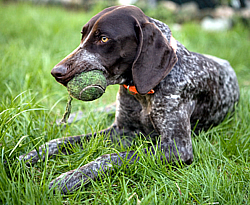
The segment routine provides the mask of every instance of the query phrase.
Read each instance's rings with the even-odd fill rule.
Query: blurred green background
[[[43,143],[55,138],[65,136],[82,134],[97,131],[110,125],[114,119],[114,111],[108,114],[100,112],[94,112],[98,107],[102,107],[115,101],[118,86],[109,86],[105,94],[98,100],[90,102],[73,101],[73,111],[83,111],[85,118],[74,124],[63,128],[56,125],[55,121],[61,118],[67,102],[67,90],[55,81],[49,72],[57,63],[79,45],[81,37],[80,31],[85,23],[94,15],[105,7],[118,3],[110,1],[100,1],[83,6],[76,4],[62,4],[57,1],[49,4],[38,1],[0,1],[0,8],[0,119],[0,204],[139,204],[169,204],[249,204],[249,181],[250,109],[250,57],[249,53],[250,39],[249,19],[239,15],[239,7],[230,18],[233,26],[221,31],[208,31],[202,28],[201,23],[203,17],[212,15],[214,10],[199,10],[195,16],[167,9],[159,1],[154,9],[146,3],[138,1],[136,5],[140,6],[147,15],[163,21],[172,29],[173,36],[191,51],[213,55],[228,60],[236,72],[241,90],[241,100],[234,117],[226,120],[219,126],[197,136],[193,139],[195,160],[194,164],[186,168],[180,167],[170,168],[163,164],[159,165],[151,160],[134,166],[127,172],[125,167],[105,182],[94,182],[85,189],[64,198],[58,194],[56,198],[48,188],[48,183],[61,173],[68,171],[95,159],[102,154],[114,152],[114,148],[101,137],[86,143],[83,152],[79,146],[72,150],[73,156],[59,156],[48,161],[39,163],[31,168],[25,166],[14,159],[20,155],[39,147]],[[137,150],[146,142],[140,141],[134,145]],[[114,147],[120,151],[125,151],[123,147]],[[176,183],[182,191],[181,196]],[[227,2],[220,2],[228,5]],[[133,199],[128,198],[133,195]]]

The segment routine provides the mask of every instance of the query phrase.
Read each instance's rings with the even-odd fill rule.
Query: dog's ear
[[[177,61],[177,57],[173,49],[169,44],[169,43],[160,30],[152,23],[145,23],[141,25],[136,19],[137,24],[136,27],[137,37],[139,41],[138,46],[136,57],[132,66],[132,74],[133,80],[137,90],[141,94],[146,94],[157,85],[158,85],[161,80],[166,77],[173,67]]]

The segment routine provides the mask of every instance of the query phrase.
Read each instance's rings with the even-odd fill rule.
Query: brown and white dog
[[[112,141],[119,135],[125,136],[131,141],[136,134],[141,133],[145,136],[149,136],[154,141],[160,138],[160,143],[157,148],[154,146],[144,149],[149,158],[157,149],[163,152],[167,161],[182,161],[187,164],[191,163],[193,159],[191,136],[191,129],[196,125],[196,131],[205,130],[212,126],[217,125],[224,119],[228,112],[232,111],[239,98],[239,89],[236,76],[230,64],[225,60],[188,51],[182,44],[174,39],[168,26],[160,21],[148,17],[138,8],[134,6],[114,6],[106,9],[94,16],[82,29],[82,39],[79,47],[54,67],[51,73],[57,81],[65,86],[77,74],[98,69],[103,72],[109,85],[119,84],[120,88],[117,97],[117,104],[115,121],[112,126],[105,130],[100,131],[100,133],[109,134]],[[83,183],[98,176],[98,172],[106,172],[114,165],[120,166],[125,159],[134,162],[139,159],[138,153],[133,151],[104,155],[78,169],[67,172],[51,182],[50,186],[58,186],[64,194],[75,189]],[[90,134],[79,136],[75,136],[53,140],[40,147],[38,154],[36,149],[27,154],[20,156],[20,160],[24,160],[28,163],[35,163],[39,158],[39,154],[43,160],[45,151],[51,156],[59,151],[62,146],[69,143],[80,143],[82,138],[94,137]],[[127,87],[134,95],[128,94]]]

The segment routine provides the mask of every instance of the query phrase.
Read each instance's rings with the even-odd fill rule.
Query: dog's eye
[[[105,36],[103,36],[102,38],[101,36],[101,41],[102,43],[106,43],[109,39]]]

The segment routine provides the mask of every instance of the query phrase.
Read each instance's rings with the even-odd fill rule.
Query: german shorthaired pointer
[[[219,124],[234,107],[239,98],[239,89],[235,72],[227,61],[214,57],[188,51],[182,44],[174,39],[168,26],[160,21],[148,17],[138,8],[134,6],[114,6],[106,9],[94,16],[83,28],[80,46],[52,69],[52,74],[58,82],[64,85],[77,74],[93,70],[99,70],[103,72],[107,80],[108,85],[119,84],[120,88],[117,97],[115,121],[112,126],[99,132],[110,136],[111,140],[115,141],[117,136],[125,136],[131,141],[136,134],[142,134],[149,137],[155,142],[160,135],[160,143],[158,147],[154,146],[144,149],[146,155],[153,155],[158,148],[166,155],[161,159],[165,159],[169,162],[182,161],[187,164],[191,163],[193,159],[191,136],[191,131],[195,126],[195,131],[204,130]],[[137,151],[130,151],[103,155],[78,169],[66,172],[50,183],[50,187],[58,186],[63,193],[75,190],[90,179],[95,179],[100,172],[105,173],[115,165],[120,166],[125,159],[131,162],[137,161],[139,157]],[[39,159],[45,159],[44,152],[51,156],[57,153],[69,143],[80,143],[82,138],[91,138],[90,134],[52,140],[39,148],[39,156],[36,149],[18,158],[28,163],[35,163]]]

